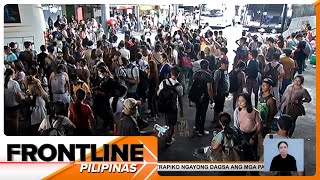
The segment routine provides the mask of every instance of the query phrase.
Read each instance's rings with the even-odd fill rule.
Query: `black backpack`
[[[278,69],[280,65],[279,63],[276,67],[272,67],[271,64],[271,63],[268,64],[269,68],[269,69],[268,73],[267,71],[265,77],[272,79],[273,83],[273,85],[271,86],[276,87],[278,84],[278,78],[279,74]]]
[[[147,91],[149,86],[148,81],[148,75],[145,71],[141,70],[138,66],[139,73],[139,81],[137,89],[139,91]],[[132,77],[134,77],[133,74],[133,70],[136,66],[132,64],[131,69],[131,73]]]
[[[194,79],[194,81],[190,89],[188,96],[189,100],[195,103],[199,101],[205,92],[206,88],[203,87],[207,87],[206,86],[203,81],[203,78],[206,74],[207,73],[203,71],[199,71],[199,72],[196,73],[201,73],[200,77]]]
[[[280,53],[281,55],[281,53],[280,49],[274,46],[272,46],[268,48],[266,56],[266,60],[270,62],[270,60],[271,62],[273,58],[273,54],[276,53]]]
[[[229,92],[232,93],[236,92],[239,88],[238,81],[238,75],[237,77],[238,72],[234,70],[232,70],[229,74],[229,79],[230,85]]]
[[[164,113],[171,112],[177,110],[177,102],[178,92],[176,91],[176,87],[181,85],[180,84],[180,83],[173,85],[171,81],[168,78],[168,80],[170,84],[169,86],[164,79],[163,82],[162,80],[164,88],[160,91],[158,101],[158,109],[160,113]]]
[[[237,52],[236,50],[236,54],[239,58],[239,59],[243,60],[247,60],[248,56],[248,54],[249,52],[247,47],[238,47]]]
[[[224,145],[224,141],[226,137],[227,139],[227,137],[231,139],[233,141],[233,145],[234,147],[239,146],[243,145],[242,144],[241,139],[241,135],[240,135],[238,130],[235,128],[231,128],[230,126],[230,130],[232,131],[232,134],[227,135],[224,131],[223,133],[223,137],[224,137],[222,140],[221,144]]]
[[[61,41],[63,38],[62,32],[61,31],[57,31],[57,38],[56,36],[57,40]]]
[[[216,60],[214,56],[212,55],[208,56],[205,58],[205,59],[209,61],[209,69],[212,71],[214,71],[218,69]]]

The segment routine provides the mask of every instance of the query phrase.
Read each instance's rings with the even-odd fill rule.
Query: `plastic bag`
[[[273,119],[272,123],[272,127],[271,130],[276,131],[278,131],[278,121],[282,113],[282,112],[281,108],[276,114]]]
[[[155,124],[154,127],[158,132],[158,137],[160,137],[164,135],[169,128],[168,126],[162,126],[158,124]]]
[[[185,137],[189,137],[189,126],[187,120],[186,120],[182,118],[178,118],[177,127],[177,132],[180,136]]]

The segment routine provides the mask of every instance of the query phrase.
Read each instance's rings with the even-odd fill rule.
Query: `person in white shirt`
[[[289,130],[292,126],[291,117],[287,115],[281,115],[279,118],[279,119],[276,125],[274,126],[278,128],[278,130],[279,131],[270,133],[265,136],[264,141],[265,142],[266,139],[290,139],[289,135]],[[273,175],[273,176],[278,174],[282,172],[275,171],[273,172],[261,172],[258,174],[263,175]],[[264,161],[264,157],[263,146],[261,147],[259,147],[263,153],[260,157],[260,161]],[[298,174],[301,174],[303,172],[298,172]],[[264,143],[262,144],[264,145]],[[285,173],[287,173],[286,171]],[[289,173],[291,173],[290,171]]]
[[[13,80],[15,72],[12,68],[7,68],[5,72],[4,96],[4,122],[5,120],[4,129],[4,133],[7,135],[18,135],[19,123],[20,112],[20,108],[19,101],[23,99],[23,96],[19,85],[17,81]]]
[[[198,60],[194,62],[192,62],[193,67],[192,69],[194,74],[201,69],[201,65],[200,67],[201,62],[205,59],[205,55],[204,51],[200,51],[197,56],[197,58]]]
[[[264,32],[266,31],[262,28],[258,30],[260,33],[258,36],[258,42],[265,43],[266,39],[265,38]]]
[[[129,60],[130,58],[130,51],[127,49],[125,47],[124,41],[121,41],[119,44],[119,52],[120,52],[122,57],[124,57]]]
[[[104,30],[105,29],[103,29],[101,24],[99,24],[96,32],[97,36],[97,41],[102,41],[103,40]]]
[[[45,118],[44,118],[39,127],[38,131],[41,133],[45,130],[50,129],[52,126],[58,130],[58,132],[61,136],[65,136],[69,130],[75,129],[76,127],[68,118],[64,116],[65,112],[67,111],[64,104],[61,102],[57,102],[54,104],[53,113]]]

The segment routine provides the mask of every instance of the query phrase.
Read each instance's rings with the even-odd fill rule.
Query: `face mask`
[[[131,115],[135,118],[139,117],[139,113],[137,108],[137,106],[135,110],[132,110],[133,115]]]

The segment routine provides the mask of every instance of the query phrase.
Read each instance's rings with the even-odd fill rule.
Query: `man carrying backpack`
[[[194,75],[194,82],[192,86],[189,94],[189,98],[193,96],[193,100],[196,104],[195,126],[195,134],[199,136],[208,135],[209,131],[205,130],[204,128],[209,101],[212,103],[213,101],[213,95],[212,84],[213,80],[209,72],[210,72],[209,67],[209,63],[206,59],[200,62],[201,70],[196,72]]]
[[[36,64],[36,60],[35,62],[36,56],[33,51],[31,47],[32,43],[28,41],[27,41],[25,42],[24,43],[25,51],[20,52],[18,59],[22,61],[26,71],[28,71],[31,66]]]
[[[234,61],[233,68],[234,70],[239,60],[241,60],[246,61],[248,57],[249,49],[246,44],[247,44],[247,38],[245,37],[241,37],[239,41],[239,44],[238,44],[239,46],[235,52],[236,54]],[[238,41],[236,41],[237,43],[238,43]]]
[[[236,108],[236,103],[238,99],[238,97],[243,91],[243,90],[246,86],[245,78],[245,74],[244,71],[246,66],[244,61],[238,61],[236,68],[229,73],[229,77],[230,85],[229,92],[232,93],[233,97],[233,110],[237,109]]]
[[[133,63],[134,66],[138,67],[139,71],[139,81],[137,89],[137,93],[139,98],[141,99],[142,103],[144,103],[147,97],[148,85],[149,87],[148,80],[148,75],[145,70],[148,66],[148,62],[141,58],[143,57],[142,53],[138,52],[136,56],[136,60]]]
[[[49,79],[50,88],[52,95],[52,102],[62,101],[65,104],[69,104],[70,102],[70,95],[69,90],[70,92],[70,86],[68,74],[63,71],[64,67],[62,64],[59,64],[56,71],[52,73]]]
[[[159,112],[164,113],[165,115],[166,125],[169,126],[168,134],[167,135],[166,144],[169,145],[173,144],[174,140],[173,138],[174,132],[174,128],[177,123],[178,115],[178,113],[177,98],[179,102],[180,112],[180,117],[183,117],[183,103],[182,99],[183,93],[183,88],[179,82],[177,80],[180,74],[180,68],[176,66],[172,68],[171,73],[171,78],[163,80],[160,84],[159,87],[158,93],[157,93],[159,98],[158,105]]]
[[[131,98],[138,99],[137,89],[139,82],[139,68],[135,66],[132,62],[129,62],[129,60],[125,58],[122,58],[123,64],[124,69],[125,67],[126,73],[126,77],[121,77],[121,79],[125,81],[127,85],[128,89],[127,98]]]
[[[285,74],[283,67],[284,66],[279,63],[280,57],[280,53],[275,53],[274,52],[272,61],[266,64],[264,71],[265,71],[265,77],[266,77],[270,78],[273,82],[272,88],[272,92],[275,97],[276,101],[276,105],[280,103],[279,86],[282,85],[282,80]]]
[[[66,108],[63,102],[58,102],[60,101],[56,102],[55,102],[51,112],[41,123],[38,130],[41,134],[43,136],[64,136],[68,134],[68,130],[76,129],[76,126],[72,123],[70,119],[68,119],[65,115]]]
[[[247,61],[246,76],[247,76],[246,83],[246,87],[249,94],[251,95],[252,91],[254,93],[255,97],[255,107],[257,107],[258,101],[258,93],[259,89],[258,78],[259,65],[259,61],[256,59],[258,55],[258,51],[256,50],[252,50],[251,53],[252,57],[253,58]]]
[[[275,53],[277,53],[281,54],[281,52],[279,48],[275,45],[275,41],[274,38],[271,37],[267,39],[267,42],[269,46],[266,53],[266,59],[268,62],[272,61],[273,57],[274,52]]]
[[[214,76],[213,87],[215,105],[214,108],[214,118],[212,122],[216,128],[220,128],[221,126],[218,121],[219,117],[219,114],[224,111],[223,110],[225,102],[225,98],[229,95],[229,85],[230,87],[228,71],[229,61],[225,59],[220,60],[221,66],[219,69],[215,71]]]
[[[303,36],[302,34],[298,34],[297,36],[296,34],[296,39],[297,39],[299,43],[298,43],[296,48],[294,48],[295,52],[294,53],[294,57],[293,59],[297,62],[298,68],[298,74],[302,74],[303,71],[306,58],[309,56],[310,51],[311,51],[309,47],[310,47],[309,43],[305,40],[303,40]]]

